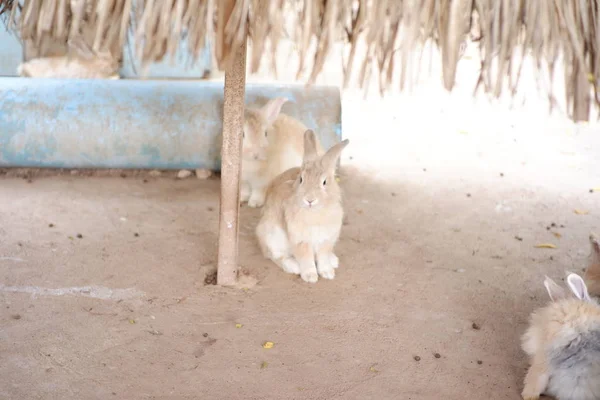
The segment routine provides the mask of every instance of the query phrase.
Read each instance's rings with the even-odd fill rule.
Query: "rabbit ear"
[[[544,285],[552,301],[555,302],[562,299],[566,297],[566,293],[564,289],[555,283],[553,280],[546,276],[544,281]]]
[[[318,155],[317,152],[316,136],[313,130],[309,129],[304,132],[304,149],[303,164],[316,160]]]
[[[278,97],[268,101],[261,109],[261,112],[268,122],[269,125],[273,124],[279,115],[279,114],[284,103],[285,103],[289,100],[283,97]]]
[[[591,248],[591,255],[590,260],[585,272],[584,277],[584,281],[587,285],[590,293],[595,296],[600,296],[600,243],[598,238],[593,232],[589,236],[589,240]]]
[[[342,150],[349,144],[349,140],[346,139],[341,142],[337,144],[327,151],[323,156],[321,160],[324,169],[329,170],[335,170],[338,161],[341,155]]]
[[[591,301],[591,299],[588,293],[587,287],[583,279],[579,275],[572,273],[567,276],[567,282],[571,290],[576,297],[580,300]]]

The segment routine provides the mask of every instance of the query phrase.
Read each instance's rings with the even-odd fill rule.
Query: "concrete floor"
[[[349,93],[344,96],[344,133],[351,141],[342,160],[341,180],[347,217],[337,250],[341,262],[335,280],[310,285],[288,275],[262,257],[252,234],[260,212],[242,208],[240,257],[247,289],[227,289],[205,284],[216,261],[219,180],[175,180],[170,173],[157,178],[141,174],[72,174],[7,172],[0,182],[0,399],[403,399],[426,400],[475,398],[518,399],[527,362],[518,344],[530,312],[547,301],[542,281],[545,274],[559,280],[566,270],[581,271],[588,261],[588,233],[600,226],[599,192],[589,193],[600,186],[599,125],[574,126],[558,113],[549,117],[543,104],[530,99],[511,110],[505,103],[471,100],[469,87],[450,96],[432,84],[414,93],[365,102],[359,94]],[[535,248],[540,243],[553,243],[557,249]],[[271,350],[261,347],[266,340],[275,343]]]

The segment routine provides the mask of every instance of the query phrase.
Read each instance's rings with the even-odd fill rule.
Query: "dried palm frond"
[[[23,39],[28,39],[39,45],[48,37],[65,42],[80,34],[83,26],[91,26],[95,33],[94,48],[117,46],[121,48],[130,29],[134,32],[136,54],[143,64],[162,60],[167,55],[173,58],[182,37],[186,38],[189,52],[194,59],[198,58],[208,40],[215,44],[215,54],[220,69],[227,68],[234,50],[249,35],[252,44],[250,58],[251,71],[256,72],[265,56],[275,57],[280,41],[287,36],[295,43],[299,58],[298,78],[305,74],[311,84],[322,71],[327,57],[343,37],[350,51],[344,66],[344,86],[349,85],[352,76],[357,70],[359,85],[364,85],[377,73],[382,91],[397,83],[403,88],[414,76],[410,70],[414,58],[420,55],[428,41],[434,41],[441,49],[444,86],[452,90],[462,44],[469,32],[475,29],[482,58],[482,64],[478,84],[499,97],[507,83],[513,93],[518,85],[523,56],[528,55],[534,59],[539,70],[548,70],[553,78],[557,63],[564,64],[567,101],[571,116],[577,120],[588,118],[590,101],[599,104],[598,85],[600,78],[600,22],[598,18],[598,0],[252,0],[19,0],[0,0],[0,15],[9,15]]]

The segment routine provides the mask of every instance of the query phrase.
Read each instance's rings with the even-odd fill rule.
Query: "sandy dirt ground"
[[[343,101],[344,134],[351,142],[342,159],[341,180],[347,217],[337,249],[341,262],[335,279],[311,285],[284,273],[261,256],[253,233],[260,211],[242,207],[240,262],[248,288],[228,289],[210,284],[216,256],[220,180],[175,179],[172,173],[153,178],[146,173],[87,177],[84,173],[45,174],[10,172],[0,178],[0,397],[4,399],[445,399],[518,399],[527,363],[518,343],[530,312],[547,301],[542,281],[545,274],[559,280],[568,271],[581,272],[589,260],[588,233],[600,229],[600,192],[589,191],[600,186],[600,129],[597,124],[573,125],[559,113],[548,115],[546,105],[530,91],[511,109],[508,103],[471,99],[471,81],[451,95],[441,91],[437,77],[414,92],[365,101],[360,93],[346,92]],[[555,249],[535,248],[540,243],[554,243]],[[269,350],[262,347],[267,340],[275,344]]]

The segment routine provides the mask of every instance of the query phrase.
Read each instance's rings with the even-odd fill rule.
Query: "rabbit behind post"
[[[578,274],[568,274],[567,283],[574,296],[568,296],[563,288],[546,276],[544,284],[550,296],[552,303],[534,312],[530,318],[530,326],[522,338],[522,348],[530,357],[531,365],[525,377],[522,397],[527,400],[539,399],[542,394],[553,396],[558,400],[600,400],[600,306],[590,297],[584,280]]]
[[[44,57],[36,58],[20,64],[17,70],[18,75],[22,77],[41,78],[67,78],[90,79],[119,79],[118,73],[119,61],[108,51],[94,52],[85,42],[82,38],[77,37],[68,43],[69,50],[69,54],[64,56]]]
[[[267,187],[271,180],[281,173],[293,167],[299,167],[302,163],[304,140],[304,132],[308,129],[303,123],[296,119],[280,112],[283,105],[288,100],[282,96],[269,101],[261,108],[248,107],[245,112],[241,185],[241,202],[247,201],[250,207],[260,207],[264,204]],[[317,143],[319,154],[324,153],[321,144]]]
[[[277,176],[270,184],[267,189],[266,199],[261,218],[256,229],[257,238],[264,256],[270,259],[286,272],[300,275],[304,281],[312,283],[317,281],[319,275],[326,279],[334,279],[336,270],[340,262],[334,252],[334,247],[339,237],[343,218],[343,209],[341,199],[341,190],[335,178],[335,170],[342,151],[348,143],[347,139],[335,145],[322,156],[318,154],[317,139],[313,130],[307,130],[304,135],[304,154],[301,167],[292,168]]]

